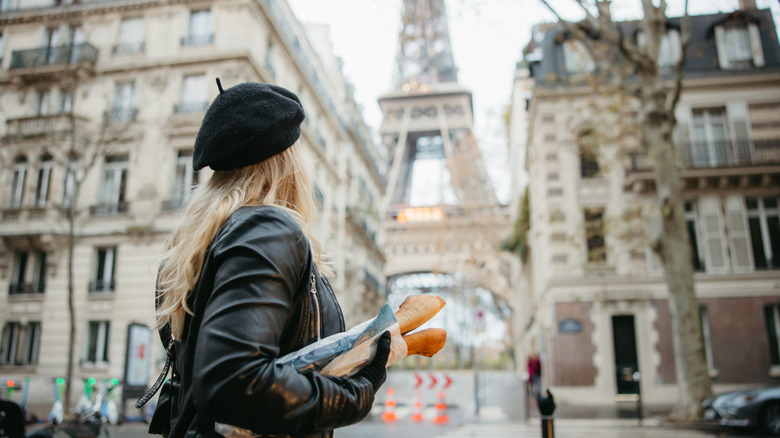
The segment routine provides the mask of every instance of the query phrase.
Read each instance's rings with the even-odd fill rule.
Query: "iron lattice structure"
[[[402,28],[399,34],[399,44],[397,56],[397,68],[394,79],[394,89],[401,89],[404,84],[423,84],[457,82],[457,70],[453,60],[444,0],[403,0]]]

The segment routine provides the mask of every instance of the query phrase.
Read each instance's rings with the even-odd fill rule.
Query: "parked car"
[[[780,436],[780,386],[756,388],[729,392],[717,395],[708,399],[703,402],[705,420],[718,423],[724,426],[751,428],[775,436]]]

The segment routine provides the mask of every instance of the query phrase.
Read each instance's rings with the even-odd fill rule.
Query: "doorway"
[[[638,394],[638,382],[635,382],[633,377],[635,372],[639,371],[638,365],[634,315],[614,315],[612,318],[613,340],[616,376],[616,381],[617,395],[623,395]]]

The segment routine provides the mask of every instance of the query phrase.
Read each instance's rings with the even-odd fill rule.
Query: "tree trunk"
[[[713,394],[705,356],[698,300],[695,293],[692,263],[692,251],[684,215],[683,191],[673,145],[672,134],[675,123],[673,111],[665,108],[666,94],[661,92],[654,93],[650,90],[642,96],[642,116],[647,122],[642,132],[643,139],[653,160],[654,175],[661,219],[661,234],[652,247],[659,256],[664,267],[665,278],[669,292],[668,303],[671,317],[674,354],[678,393],[678,402],[672,414],[672,418],[679,421],[689,421],[700,419],[702,415],[702,401]]]
[[[77,183],[68,205],[68,219],[69,231],[68,235],[67,276],[67,280],[69,325],[68,348],[64,397],[62,402],[65,415],[67,416],[70,412],[70,405],[73,375],[73,370],[75,347],[76,330],[74,300],[74,275],[73,268],[75,241],[75,221],[76,209],[75,200],[78,198],[76,194],[79,190]]]

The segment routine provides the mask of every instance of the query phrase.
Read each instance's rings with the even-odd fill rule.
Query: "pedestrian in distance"
[[[172,377],[163,387],[149,430],[170,437],[226,435],[224,430],[264,437],[333,437],[333,429],[358,422],[369,414],[376,393],[386,378],[386,364],[390,349],[389,332],[380,336],[374,358],[353,377],[331,378],[315,372],[302,373],[288,365],[277,364],[278,358],[323,338],[345,330],[343,314],[328,280],[333,273],[312,229],[316,209],[310,177],[303,160],[299,135],[305,112],[296,94],[275,85],[246,82],[224,90],[217,78],[220,92],[206,112],[194,145],[193,170],[209,167],[214,171],[210,179],[195,190],[178,227],[168,236],[157,283],[157,325],[172,367]],[[167,367],[148,394],[153,394],[167,375]],[[145,395],[140,404],[152,396]]]

